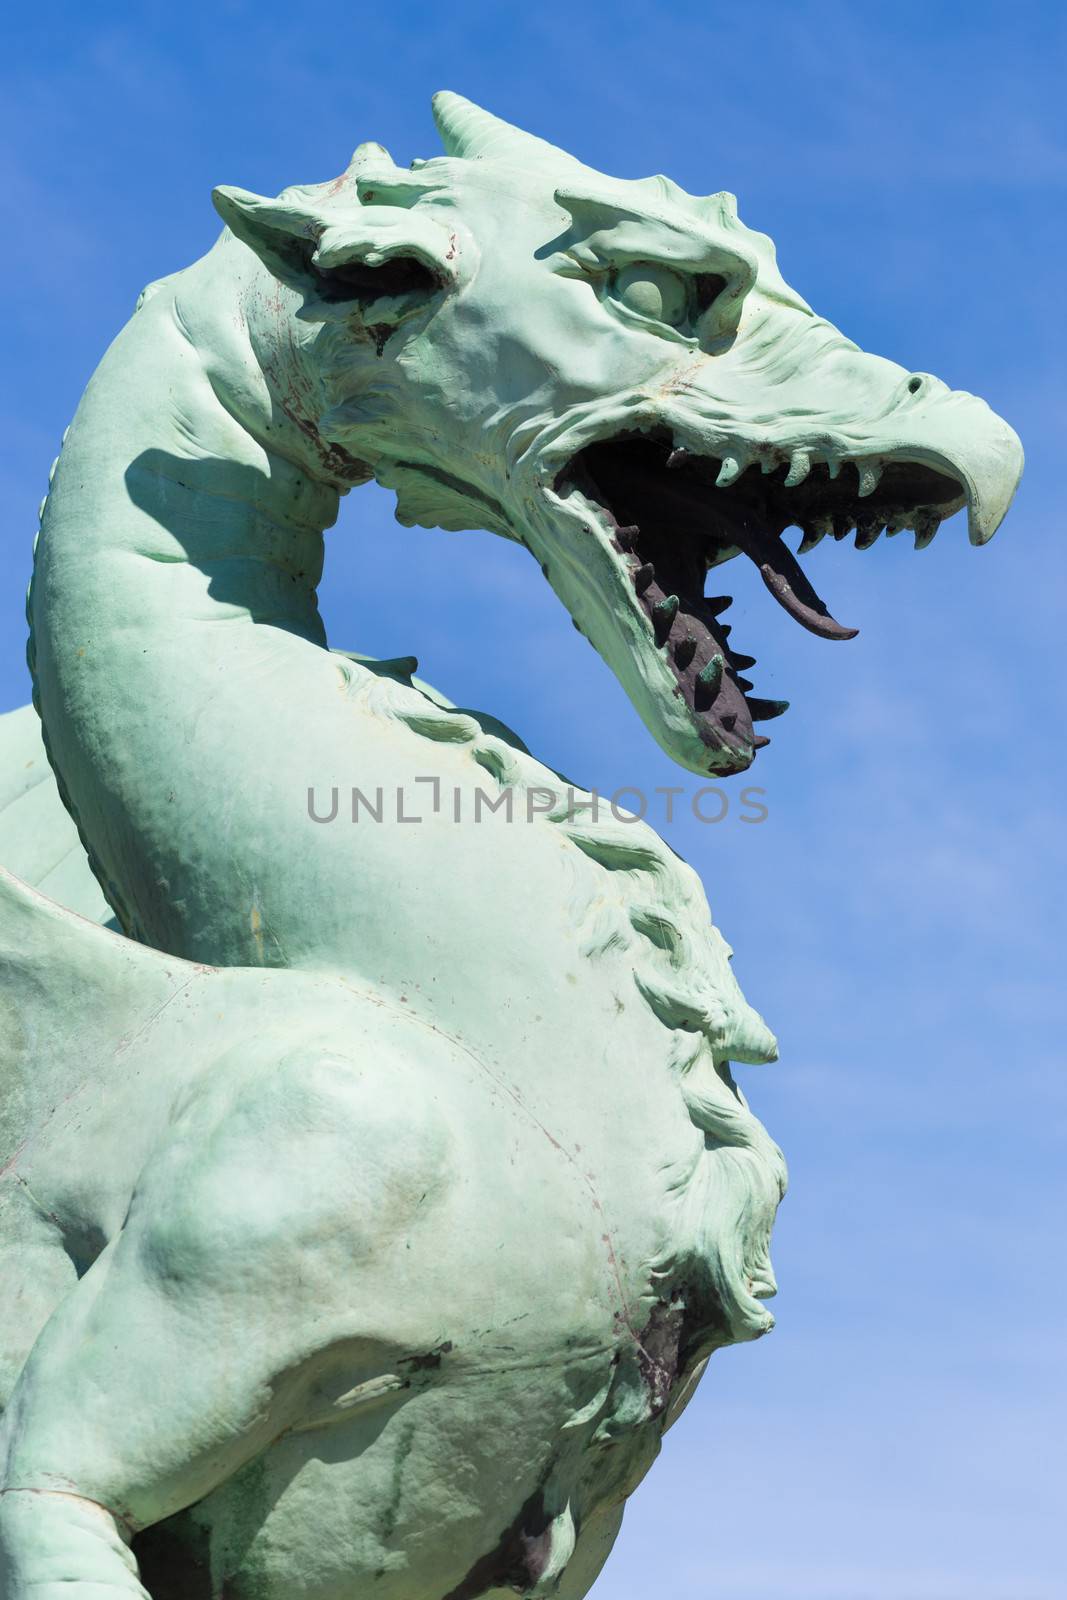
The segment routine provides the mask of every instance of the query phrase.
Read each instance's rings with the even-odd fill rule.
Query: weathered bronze
[[[830,641],[847,639],[781,536],[797,523],[803,543],[913,529],[920,547],[964,504],[975,543],[989,538],[1006,511],[1022,464],[1016,436],[977,399],[856,349],[785,285],[767,239],[742,225],[730,195],[693,198],[665,178],[616,182],[449,94],[436,105],[446,156],[399,169],[379,145],[362,145],[341,177],[265,199],[233,188],[215,192],[227,229],[204,260],[150,287],[89,385],[53,473],[29,601],[33,684],[53,785],[31,712],[0,720],[0,1055],[0,1261],[2,1265],[0,1591],[5,1600],[450,1600],[586,1593],[611,1547],[624,1507],[716,1348],[770,1328],[768,1239],[785,1167],[734,1081],[730,1064],[773,1060],[775,1040],[741,996],[697,878],[646,826],[611,814],[544,767],[493,717],[455,707],[400,662],[328,649],[314,594],[339,496],[372,477],[396,491],[401,522],[489,530],[524,544],[668,754],[703,777],[747,769],[785,703],[759,698],[705,574],[743,554],[790,617]]]

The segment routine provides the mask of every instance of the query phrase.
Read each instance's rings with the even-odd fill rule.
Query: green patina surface
[[[646,826],[595,814],[493,717],[455,707],[399,663],[327,649],[314,594],[339,496],[372,477],[396,491],[401,522],[488,530],[524,544],[666,752],[695,774],[742,772],[763,743],[753,725],[785,708],[757,697],[721,601],[703,598],[707,570],[751,558],[783,611],[827,639],[846,638],[780,537],[914,532],[920,547],[964,504],[975,543],[996,531],[1022,467],[1016,436],[979,401],[857,349],[786,286],[768,240],[740,223],[731,196],[692,197],[664,178],[617,182],[447,94],[435,103],[446,156],[399,170],[379,145],[362,145],[342,177],[266,199],[228,188],[215,193],[227,230],[204,260],[150,287],[89,385],[52,475],[29,604],[35,706],[0,720],[0,1263],[8,1290],[0,1347],[0,1592],[11,1600],[209,1600],[477,1600],[478,1595],[584,1595],[609,1551],[623,1508],[715,1349],[770,1328],[768,1240],[785,1168],[734,1082],[729,1063],[773,1060],[775,1040],[741,996],[697,878]],[[313,822],[305,799],[351,790],[447,797],[415,827]],[[473,821],[478,797],[516,810]]]

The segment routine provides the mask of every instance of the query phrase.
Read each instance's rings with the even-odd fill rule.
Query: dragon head
[[[267,200],[233,188],[215,191],[220,215],[270,270],[248,325],[276,402],[297,422],[341,487],[369,474],[397,492],[400,521],[456,529],[480,526],[527,545],[576,623],[613,670],[662,749],[695,773],[743,771],[766,740],[753,727],[786,707],[754,696],[743,673],[753,662],[729,642],[728,596],[705,597],[708,571],[743,555],[757,565],[771,597],[800,625],[832,641],[854,635],[833,618],[781,536],[791,525],[802,529],[801,556],[828,533],[866,547],[882,533],[913,529],[917,546],[928,544],[944,519],[966,506],[972,543],[985,543],[1003,519],[1022,469],[1019,439],[980,399],[862,351],[810,308],[780,277],[771,240],[741,223],[730,194],[692,197],[664,176],[629,182],[610,179],[450,93],[434,99],[446,156],[399,169],[379,145],[361,145],[344,177]]]

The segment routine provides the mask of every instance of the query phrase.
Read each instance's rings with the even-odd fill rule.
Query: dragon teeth
[[[727,487],[735,481],[742,473],[742,465],[736,457],[726,456],[723,460],[716,481],[716,487]]]
[[[789,707],[789,702],[781,700],[774,700],[749,697],[748,702],[749,710],[753,721],[764,721],[773,719],[783,714]]]
[[[883,525],[881,519],[877,517],[866,516],[859,519],[856,530],[855,549],[864,550],[872,547],[881,534]]]
[[[859,483],[858,494],[860,498],[866,498],[877,488],[882,476],[882,467],[875,463],[867,462],[858,466],[859,476]]]
[[[638,568],[634,574],[634,585],[639,596],[644,594],[655,579],[655,569],[651,563],[646,563]]]
[[[806,451],[796,450],[791,454],[790,467],[783,484],[787,488],[794,487],[804,481],[810,473],[811,467],[811,457]]]
[[[663,598],[652,607],[652,617],[655,635],[658,644],[664,644],[668,638],[679,608],[679,597],[673,594]]]
[[[828,534],[833,533],[833,522],[831,516],[824,513],[813,517],[803,526],[803,539],[798,548],[798,554],[804,554],[812,549]]]
[[[686,635],[675,647],[674,656],[676,664],[680,670],[686,670],[692,662],[696,649],[696,639],[691,635]]]
[[[723,655],[714,655],[697,674],[695,682],[696,700],[698,705],[709,706],[717,696],[722,683],[724,664]]]
[[[811,457],[806,450],[794,450],[789,459],[789,471],[785,476],[785,489],[792,490],[797,487],[798,483],[803,483],[811,470]]]
[[[915,517],[915,550],[921,550],[929,546],[938,531],[940,520],[934,512],[924,512]]]

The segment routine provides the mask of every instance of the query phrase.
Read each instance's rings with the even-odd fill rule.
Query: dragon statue
[[[445,155],[400,170],[378,144],[362,145],[341,177],[267,198],[229,187],[214,193],[226,230],[202,261],[150,286],[89,384],[52,473],[28,603],[35,706],[1,720],[0,1249],[5,1290],[0,1349],[0,1592],[9,1600],[460,1600],[587,1593],[609,1551],[625,1505],[716,1349],[770,1328],[768,1235],[785,1180],[781,1155],[748,1108],[730,1065],[774,1060],[774,1037],[741,996],[697,878],[644,824],[608,813],[537,761],[505,726],[430,689],[410,658],[384,662],[328,648],[315,603],[324,539],[342,494],[371,478],[395,491],[401,523],[488,530],[525,546],[666,753],[694,774],[741,773],[767,741],[753,727],[786,708],[756,696],[707,570],[750,559],[780,609],[821,637],[847,639],[781,537],[913,532],[920,547],[961,507],[979,544],[1002,521],[1022,466],[1018,440],[980,400],[857,349],[783,282],[769,239],[745,227],[726,193],[695,199],[664,177],[616,182],[449,93],[434,103]],[[345,826],[337,794],[422,796],[420,826]]]

